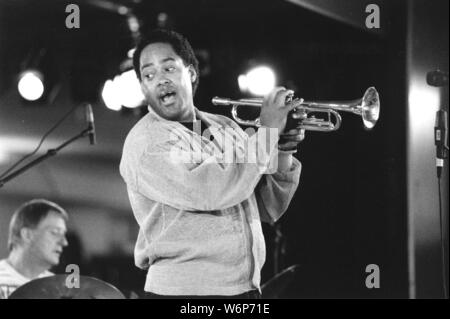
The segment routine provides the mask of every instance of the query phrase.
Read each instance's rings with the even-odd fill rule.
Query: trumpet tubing
[[[311,113],[328,113],[328,121],[314,116],[303,118],[298,120],[297,127],[306,130],[328,132],[338,130],[342,121],[339,111],[352,113],[361,116],[366,129],[371,130],[375,125],[379,118],[380,106],[380,101],[378,91],[373,87],[369,87],[365,92],[362,98],[354,100],[341,102],[333,101],[301,101],[294,111],[304,112],[307,116]],[[259,118],[252,121],[242,119],[238,117],[237,110],[239,106],[245,106],[262,107],[263,98],[255,98],[234,100],[226,98],[214,97],[211,102],[215,105],[232,105],[232,116],[240,125],[260,126]],[[289,96],[286,103],[299,103],[298,99],[293,100],[293,96]],[[331,116],[336,120],[331,122]]]

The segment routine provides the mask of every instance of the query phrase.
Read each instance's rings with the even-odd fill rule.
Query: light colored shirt
[[[267,144],[254,141],[265,141],[270,132],[268,128],[263,127],[250,137],[235,122],[226,117],[195,110],[196,118],[208,124],[214,136],[214,142],[193,132],[177,122],[164,119],[150,109],[150,113],[145,116],[135,125],[126,138],[120,165],[120,172],[126,183],[130,202],[140,229],[135,248],[135,264],[148,272],[144,290],[163,295],[233,295],[260,288],[260,273],[265,260],[265,244],[261,226],[261,220],[273,223],[285,212],[298,185],[301,168],[300,162],[287,152],[278,157],[277,142],[278,134],[275,139],[267,138]],[[223,161],[226,144],[231,142],[235,146],[236,153],[244,151],[253,145],[256,158],[243,163]],[[185,151],[201,151],[201,156],[194,161],[176,161],[176,147]],[[279,157],[289,159],[289,166],[283,171],[272,170],[273,164]]]
[[[0,261],[0,299],[6,299],[19,287],[27,283],[33,279],[31,279],[26,277],[21,274],[14,269],[9,263],[6,258]],[[46,271],[42,273],[36,278],[42,278],[54,275],[50,271]]]

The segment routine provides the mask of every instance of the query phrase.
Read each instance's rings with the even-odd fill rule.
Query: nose
[[[166,85],[170,83],[170,81],[165,75],[161,75],[158,80],[158,84],[161,85]]]
[[[66,237],[65,235],[63,236],[62,237],[60,241],[61,246],[64,247],[68,246],[68,242]]]

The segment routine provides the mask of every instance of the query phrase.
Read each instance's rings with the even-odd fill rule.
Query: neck
[[[195,122],[196,120],[196,118],[195,109],[193,105],[186,111],[186,113],[179,117],[178,122]]]
[[[38,277],[38,276],[49,268],[48,265],[44,265],[36,259],[34,255],[25,251],[24,249],[15,248],[10,254],[7,259],[9,264],[19,273],[25,277],[30,279],[34,279]]]

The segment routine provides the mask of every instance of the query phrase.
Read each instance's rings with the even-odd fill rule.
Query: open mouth
[[[173,91],[165,91],[161,93],[159,97],[161,102],[166,105],[173,103],[175,100],[176,93]]]

